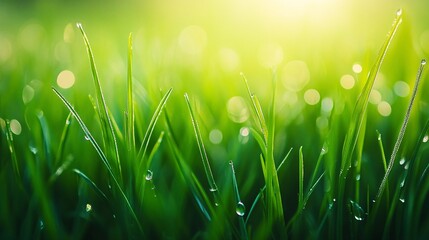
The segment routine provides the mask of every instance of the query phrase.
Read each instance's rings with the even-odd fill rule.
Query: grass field
[[[1,1],[0,10],[0,239],[348,239],[426,239],[429,235],[429,160],[429,99],[424,91],[428,88],[426,59],[429,53],[429,22],[426,15],[429,4],[422,1],[360,1],[345,3],[339,0],[199,1],[128,1],[124,3],[111,0],[102,4],[97,1],[27,1]]]

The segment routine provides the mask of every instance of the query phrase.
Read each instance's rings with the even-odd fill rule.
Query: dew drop
[[[241,201],[237,203],[236,210],[236,214],[241,217],[245,215],[245,213],[246,209],[244,204]]]
[[[76,24],[77,28],[82,29],[82,23],[78,22]]]
[[[421,65],[426,65],[426,61],[427,62],[424,58],[423,60],[422,58]]]
[[[217,188],[210,188],[209,191],[212,192],[216,192],[217,190]]]
[[[427,135],[425,135],[422,140],[423,144],[424,143],[428,142],[429,138],[429,136]]]
[[[405,199],[404,198],[400,198],[399,201],[403,203],[405,202]]]
[[[405,161],[405,158],[401,158],[399,162],[400,165],[404,165]]]
[[[359,175],[361,174],[357,174],[356,177],[356,181],[360,181],[361,176]]]
[[[147,170],[147,172],[145,178],[147,181],[148,181],[152,180],[153,176],[153,172],[151,170]]]
[[[397,16],[401,16],[402,14],[402,9],[398,9],[396,13]]]
[[[40,220],[39,223],[40,230],[43,230],[44,228],[44,224],[43,220]]]
[[[351,200],[350,199],[351,210],[354,217],[357,221],[361,221],[364,220],[365,214],[364,210],[363,210],[359,204]]]
[[[90,204],[86,204],[86,209],[85,207],[86,212],[90,212],[92,210],[92,206]]]
[[[407,162],[404,167],[405,170],[408,170],[410,162]]]
[[[30,145],[29,148],[31,153],[35,155],[37,154],[38,150],[35,146]]]
[[[86,137],[84,137],[86,141],[89,141],[90,139],[91,138],[87,135],[84,136]]]
[[[111,216],[115,219],[116,219],[116,215],[114,214]]]

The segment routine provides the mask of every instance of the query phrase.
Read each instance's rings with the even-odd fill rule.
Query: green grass
[[[421,89],[425,88],[425,60],[409,62],[397,60],[414,50],[402,44],[407,43],[408,17],[399,11],[377,55],[370,49],[368,60],[358,57],[363,69],[361,73],[355,73],[356,85],[351,89],[341,88],[337,80],[331,89],[313,79],[343,75],[350,64],[334,57],[334,64],[328,64],[327,73],[312,74],[311,81],[300,90],[289,90],[281,66],[262,74],[255,74],[250,67],[243,66],[244,71],[222,72],[220,67],[194,55],[174,55],[181,42],[173,43],[166,56],[154,47],[142,47],[141,33],[130,34],[119,54],[121,61],[113,61],[111,70],[99,50],[104,41],[93,37],[91,29],[86,34],[81,23],[74,30],[79,43],[66,45],[77,57],[41,76],[52,79],[58,69],[71,68],[77,77],[72,89],[63,89],[52,82],[37,83],[26,78],[19,68],[0,71],[12,79],[23,78],[20,82],[6,82],[12,90],[4,93],[0,107],[0,192],[0,238],[73,239],[101,238],[106,239],[300,239],[399,238],[424,239],[429,233],[428,201],[429,191],[428,131],[429,125],[428,99]],[[389,116],[383,116],[372,99],[374,91],[379,91],[392,109]],[[395,93],[393,83],[398,80],[413,82],[414,87],[405,97]],[[317,88],[320,99],[314,104],[308,101],[305,91]],[[31,99],[15,106],[2,102],[17,98]],[[27,74],[40,71],[40,66],[33,61]],[[35,95],[29,98],[23,90],[32,88]],[[115,76],[115,65],[123,75]],[[143,60],[138,58],[142,52],[147,53]]]

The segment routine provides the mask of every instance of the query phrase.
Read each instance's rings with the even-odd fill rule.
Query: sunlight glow
[[[249,117],[249,112],[245,101],[243,97],[237,96],[236,96],[229,99],[227,105],[227,109],[229,117],[232,121],[239,123],[242,123],[246,121]]]
[[[294,60],[289,62],[283,67],[281,74],[281,78],[284,85],[286,89],[297,92],[301,90],[307,85],[310,80],[310,72],[308,68],[306,63],[303,61],[298,60]]]
[[[207,39],[206,33],[204,29],[198,26],[196,26],[192,25],[185,28],[181,31],[178,41],[180,47],[183,52],[190,55],[200,55],[203,51],[206,45]]]

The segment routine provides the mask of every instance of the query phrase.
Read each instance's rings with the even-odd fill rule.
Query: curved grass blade
[[[71,105],[64,97],[64,96],[54,88],[52,88],[53,90],[66,106],[78,122],[84,132],[86,137],[90,142],[100,157],[102,161],[106,167],[110,175],[118,189],[126,204],[126,205],[135,221],[141,233],[144,233],[143,229],[127,197],[121,187],[106,157],[106,156],[92,135],[82,120],[79,115]]]
[[[194,112],[191,106],[191,104],[188,96],[186,92],[184,96],[186,101],[191,118],[193,127],[201,157],[205,172],[209,185],[210,189],[209,189],[213,194],[215,202],[215,204],[219,204],[218,188],[214,179],[213,175],[204,145],[199,127],[198,123],[196,120]]]
[[[247,90],[251,101],[252,103],[253,111],[256,116],[257,121],[258,119],[259,126],[264,138],[265,142],[265,144],[267,144],[268,138],[268,129],[266,123],[261,106],[257,97],[257,96],[252,93],[249,86],[248,81],[244,74],[245,73],[240,73],[240,74],[244,81],[246,85]]]
[[[359,96],[354,108],[352,115],[350,124],[345,139],[342,152],[342,164],[340,172],[340,179],[344,178],[351,166],[351,160],[359,135],[369,100],[369,96],[373,87],[375,80],[388,49],[389,46],[398,28],[402,21],[402,10],[398,10],[397,15],[395,19],[392,27],[379,53],[375,63],[372,67],[367,80],[363,89]]]
[[[232,179],[235,197],[237,203],[236,210],[236,214],[237,214],[239,218],[240,232],[241,236],[239,237],[242,239],[248,239],[246,224],[243,217],[245,214],[245,206],[242,202],[241,200],[235,173],[234,166],[232,161],[230,161],[230,163],[232,174]]]
[[[89,177],[79,170],[77,169],[73,169],[71,170],[75,173],[91,186],[95,191],[96,192],[108,202],[109,202],[108,198],[107,197],[103,191],[97,186],[95,182],[90,179]]]
[[[146,154],[149,143],[149,141],[155,128],[155,126],[161,114],[164,107],[165,107],[166,103],[169,98],[171,94],[173,89],[171,88],[170,88],[160,101],[152,117],[148,127],[147,129],[138,153],[138,157],[139,159],[143,159]]]
[[[359,138],[362,125],[365,116],[370,94],[376,78],[391,42],[402,21],[402,10],[398,10],[392,27],[386,38],[384,43],[381,48],[376,60],[370,71],[366,82],[360,94],[353,110],[348,129],[344,141],[341,159],[341,166],[339,174],[337,190],[338,204],[337,216],[336,217],[337,227],[336,238],[341,239],[343,236],[343,232],[342,228],[343,224],[343,207],[344,190],[349,169],[351,168],[351,161]]]
[[[113,126],[107,108],[101,86],[93,54],[90,44],[85,32],[81,23],[77,23],[77,26],[81,33],[83,37],[90,62],[95,88],[96,93],[97,107],[99,115],[99,119],[101,124],[104,146],[109,158],[116,161],[116,166],[120,179],[122,179],[122,173],[120,161],[118,148]]]

